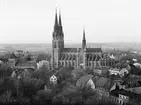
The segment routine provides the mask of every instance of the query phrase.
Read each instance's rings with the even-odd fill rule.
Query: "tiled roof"
[[[114,84],[114,82],[110,79],[109,78],[107,82],[104,86],[104,88],[110,90],[111,88]]]
[[[76,69],[72,70],[72,73],[80,72],[84,72],[84,69],[78,68],[74,68]]]
[[[103,86],[107,83],[108,79],[103,77],[99,78],[99,79],[96,83],[96,87],[105,87]]]
[[[87,52],[102,52],[102,49],[100,48],[87,48]]]
[[[10,59],[14,59],[17,58],[15,54],[11,54],[10,57]]]
[[[79,52],[81,48],[65,48],[64,47],[63,52],[77,52],[77,49],[79,49]]]
[[[58,71],[52,70],[47,73],[49,76],[50,77],[53,75],[57,76],[55,75],[59,72]]]
[[[30,61],[26,62],[19,63],[15,66],[18,68],[36,68],[37,64],[35,63],[37,62]]]
[[[61,68],[56,72],[53,74],[56,76],[64,76],[68,75],[72,72],[72,68],[63,67]]]
[[[99,77],[94,77],[96,78],[93,78],[94,83],[96,84],[96,88],[101,88],[105,89],[109,91],[113,85],[113,83],[111,79],[103,77],[97,78]]]
[[[129,88],[134,87],[140,87],[141,86],[140,82],[141,84],[141,77],[137,76],[132,77],[132,76],[127,77],[129,78],[124,79],[124,83],[123,81],[122,85],[126,85],[126,87],[131,87]]]
[[[94,76],[92,79],[95,84],[99,79],[99,76]]]
[[[141,95],[139,94],[134,93],[129,91],[127,91],[123,89],[118,89],[111,91],[110,94],[115,96],[118,97],[119,95],[119,94],[127,96],[132,99],[141,100]]]
[[[82,76],[76,83],[76,86],[79,87],[83,88],[85,85],[86,87],[86,85],[89,80],[90,79],[94,76],[92,75],[84,75],[86,76]]]
[[[81,48],[65,48],[64,47],[63,52],[76,52],[81,50]],[[89,52],[102,52],[102,49],[100,48],[86,48],[86,51]]]
[[[138,68],[131,64],[129,64],[131,68],[131,74],[140,75],[141,75],[141,69]]]

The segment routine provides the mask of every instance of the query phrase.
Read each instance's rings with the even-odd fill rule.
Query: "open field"
[[[50,43],[44,43],[46,44],[42,43],[44,44],[0,44],[0,54],[4,53],[6,51],[10,51],[21,50],[33,52],[50,52],[51,50],[52,44]],[[100,47],[104,50],[102,51],[106,51],[110,50],[109,51],[114,49],[127,50],[132,50],[141,51],[141,43],[87,43],[87,47]],[[65,44],[65,47],[73,47],[78,48],[76,47],[81,47],[81,44],[73,43],[72,44],[68,43],[69,44]]]

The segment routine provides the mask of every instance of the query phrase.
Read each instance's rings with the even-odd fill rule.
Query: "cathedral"
[[[65,48],[64,45],[64,36],[62,23],[61,18],[61,14],[59,11],[59,17],[56,10],[55,18],[55,21],[53,33],[52,38],[53,38],[52,43],[52,50],[51,63],[51,67],[52,69],[56,68],[67,67],[71,67],[76,68],[81,67],[85,69],[88,67],[94,68],[98,66],[100,67],[103,66],[107,66],[115,64],[113,60],[109,58],[104,56],[101,48],[87,48],[86,40],[85,35],[85,31],[83,28],[83,35],[82,44],[81,48]]]

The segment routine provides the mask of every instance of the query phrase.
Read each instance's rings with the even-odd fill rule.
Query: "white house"
[[[120,73],[120,69],[115,68],[113,69],[109,69],[110,76],[111,75],[118,75]]]
[[[58,83],[57,82],[57,77],[54,75],[53,74],[50,78],[50,82],[54,84]]]

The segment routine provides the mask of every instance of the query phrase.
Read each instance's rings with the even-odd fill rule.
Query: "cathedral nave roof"
[[[87,52],[102,52],[102,49],[100,48],[87,48],[87,50],[86,48]]]
[[[77,49],[79,49],[79,52],[81,48],[65,48],[64,47],[63,52],[77,52]]]

